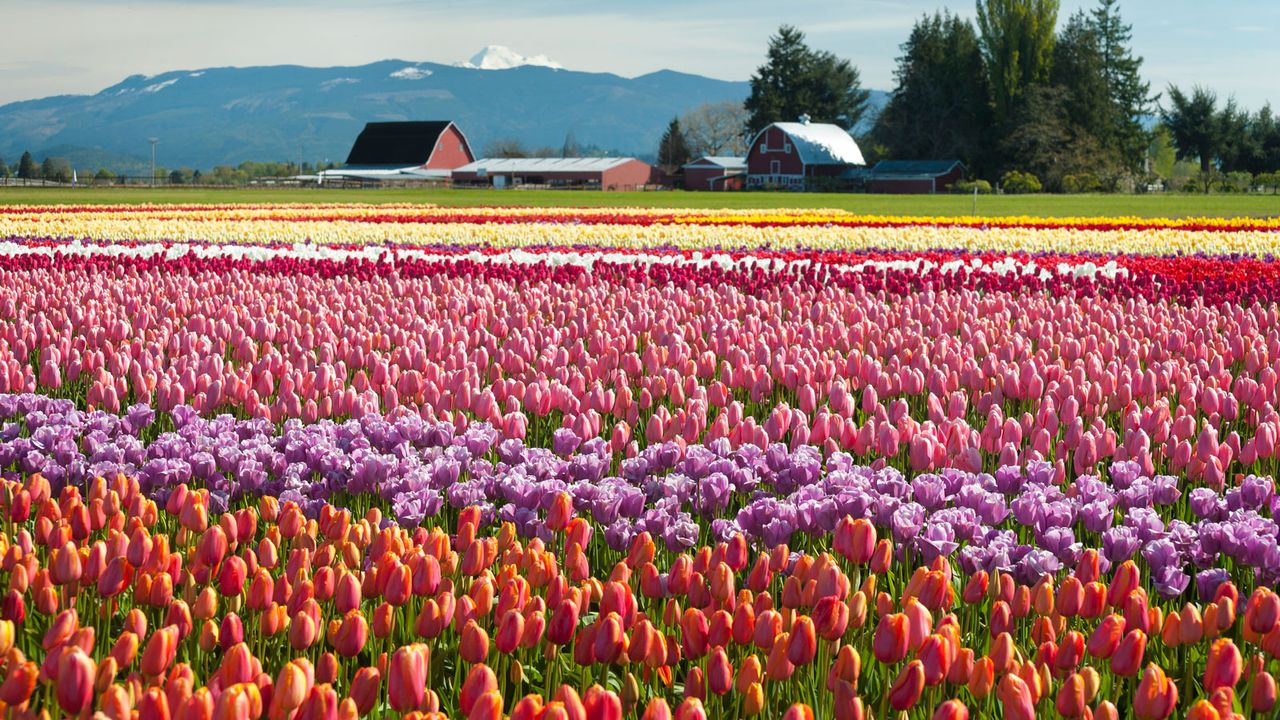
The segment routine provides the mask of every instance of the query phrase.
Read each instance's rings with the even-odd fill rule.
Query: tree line
[[[154,176],[155,180],[172,185],[240,185],[255,179],[289,177],[335,167],[333,163],[315,165],[304,161],[301,166],[294,162],[268,162],[246,161],[236,165],[219,165],[207,172],[187,167],[172,169],[157,166]],[[16,167],[12,168],[0,157],[0,179],[15,178],[29,180],[44,180],[63,183],[72,183],[74,173],[70,161],[64,157],[50,156],[38,164],[29,151],[24,151]],[[83,182],[91,180],[101,183],[109,183],[117,180],[119,175],[106,168],[100,168],[90,177],[78,178]]]
[[[810,48],[800,30],[786,25],[770,38],[765,60],[750,80],[751,93],[741,107],[704,108],[671,121],[658,147],[658,163],[669,171],[705,154],[742,154],[749,139],[774,121],[793,121],[805,113],[813,122],[832,123],[854,132],[869,163],[886,158],[905,160],[961,160],[981,186],[998,183],[1010,191],[1051,191],[1074,192],[1139,190],[1161,185],[1174,189],[1235,190],[1280,186],[1280,121],[1268,105],[1253,113],[1198,86],[1187,92],[1171,84],[1163,94],[1154,93],[1142,74],[1143,58],[1132,51],[1132,26],[1123,20],[1118,0],[1098,0],[1094,8],[1074,12],[1059,29],[1059,0],[977,0],[974,23],[944,10],[918,19],[900,49],[887,106],[869,123],[869,93],[861,87],[859,68],[831,53]],[[732,142],[693,142],[711,114],[716,126],[729,126]]]

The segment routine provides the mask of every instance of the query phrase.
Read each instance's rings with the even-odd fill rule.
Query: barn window
[[[791,154],[791,145],[789,141],[784,139],[784,144],[783,149],[786,154]]]
[[[771,174],[780,174],[781,168],[781,164],[779,160],[772,160],[770,164],[770,170]]]

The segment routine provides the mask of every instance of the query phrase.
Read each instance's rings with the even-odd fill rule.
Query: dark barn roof
[[[887,178],[891,176],[939,176],[947,174],[957,165],[964,166],[957,160],[930,161],[924,160],[913,161],[901,160],[883,160],[876,164],[872,170],[872,174],[881,178]]]
[[[425,164],[430,157],[440,136],[451,123],[447,121],[412,121],[408,122],[376,122],[368,123],[357,138],[346,160],[346,165],[386,165],[405,166]]]

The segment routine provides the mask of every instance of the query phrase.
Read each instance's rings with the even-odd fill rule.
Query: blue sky
[[[768,36],[783,22],[797,25],[808,34],[810,44],[851,59],[862,71],[865,86],[891,90],[894,59],[915,18],[943,7],[972,18],[974,3],[931,0],[648,0],[644,2],[590,2],[586,0],[368,0],[360,3],[331,0],[193,0],[122,2],[115,0],[0,0],[7,30],[0,60],[0,103],[54,94],[95,92],[131,74],[213,66],[281,64],[354,65],[388,58],[444,62],[464,60],[488,44],[505,45],[525,55],[545,55],[569,68],[634,75],[667,68],[729,79],[747,79],[761,61]],[[1121,0],[1121,13],[1134,27],[1134,48],[1146,58],[1145,73],[1154,86],[1204,84],[1250,108],[1280,99],[1280,0]],[[1062,0],[1061,23],[1076,9],[1094,7],[1095,0]]]

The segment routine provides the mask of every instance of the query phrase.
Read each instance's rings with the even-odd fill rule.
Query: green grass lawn
[[[514,206],[653,207],[761,209],[770,208],[831,208],[872,215],[917,215],[962,216],[974,213],[973,196],[940,195],[936,196],[749,192],[719,193],[673,191],[620,193],[581,191],[535,191],[503,190],[251,188],[233,189],[125,188],[40,188],[0,187],[0,204],[273,203],[430,203],[458,207],[492,205]],[[979,196],[976,214],[988,216],[1028,216],[1051,217],[1097,216],[1186,217],[1280,217],[1280,195],[1167,195],[1073,195]]]

